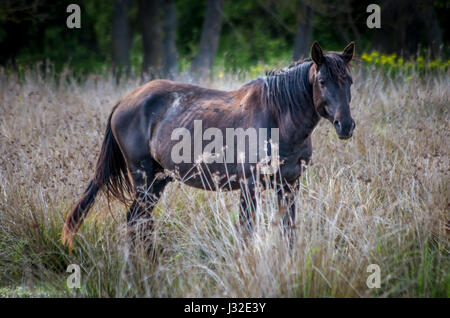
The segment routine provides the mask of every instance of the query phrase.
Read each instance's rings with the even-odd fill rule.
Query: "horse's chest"
[[[295,182],[301,175],[305,167],[310,161],[312,154],[312,148],[311,137],[308,137],[300,146],[296,151],[291,154],[283,159],[283,163],[280,168],[281,176],[288,182]]]

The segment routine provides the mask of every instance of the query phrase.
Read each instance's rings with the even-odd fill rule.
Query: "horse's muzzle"
[[[352,137],[353,133],[353,131],[356,125],[354,120],[350,117],[349,117],[338,120],[334,120],[333,124],[340,139],[348,139]]]

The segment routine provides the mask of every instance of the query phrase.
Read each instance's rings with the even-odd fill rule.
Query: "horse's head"
[[[321,116],[327,119],[333,124],[340,139],[346,139],[351,138],[355,127],[355,121],[352,119],[349,105],[351,100],[350,87],[352,83],[352,79],[349,73],[349,64],[353,57],[355,46],[353,42],[347,45],[342,53],[330,52],[324,54],[319,44],[315,41],[311,48],[311,58],[314,63],[310,75],[310,80],[313,86],[313,97],[315,108]]]

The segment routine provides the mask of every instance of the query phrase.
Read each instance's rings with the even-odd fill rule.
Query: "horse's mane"
[[[311,57],[291,63],[288,67],[278,70],[273,70],[266,72],[266,76],[262,77],[264,84],[262,90],[262,94],[263,102],[274,117],[279,126],[281,134],[291,128],[298,127],[305,124],[305,116],[316,116],[315,112],[310,110],[314,108],[312,90],[312,86],[309,80],[309,71],[313,63]],[[328,52],[324,54],[325,62],[321,68],[321,72],[326,72],[325,76],[336,82],[341,83],[345,80],[349,66],[344,61],[338,52]]]
[[[301,118],[296,114],[305,112],[313,107],[312,92],[312,86],[309,81],[309,70],[313,63],[309,58],[305,60],[296,62],[287,67],[280,70],[274,70],[267,72],[265,77],[262,78],[264,82],[262,90],[262,98],[264,103],[279,126],[281,135],[285,135],[285,132],[298,125]]]

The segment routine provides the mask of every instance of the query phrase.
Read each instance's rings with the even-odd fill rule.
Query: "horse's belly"
[[[199,189],[213,191],[232,191],[241,189],[239,182],[230,182],[214,183],[213,180],[205,180],[205,178],[192,178],[188,180],[178,180],[189,186]]]
[[[230,191],[240,189],[240,185],[243,180],[245,175],[251,176],[250,168],[248,171],[244,172],[235,165],[213,164],[194,164],[183,163],[175,165],[170,164],[163,167],[172,174],[174,178],[189,186],[202,189],[215,191],[219,189],[223,191]]]

